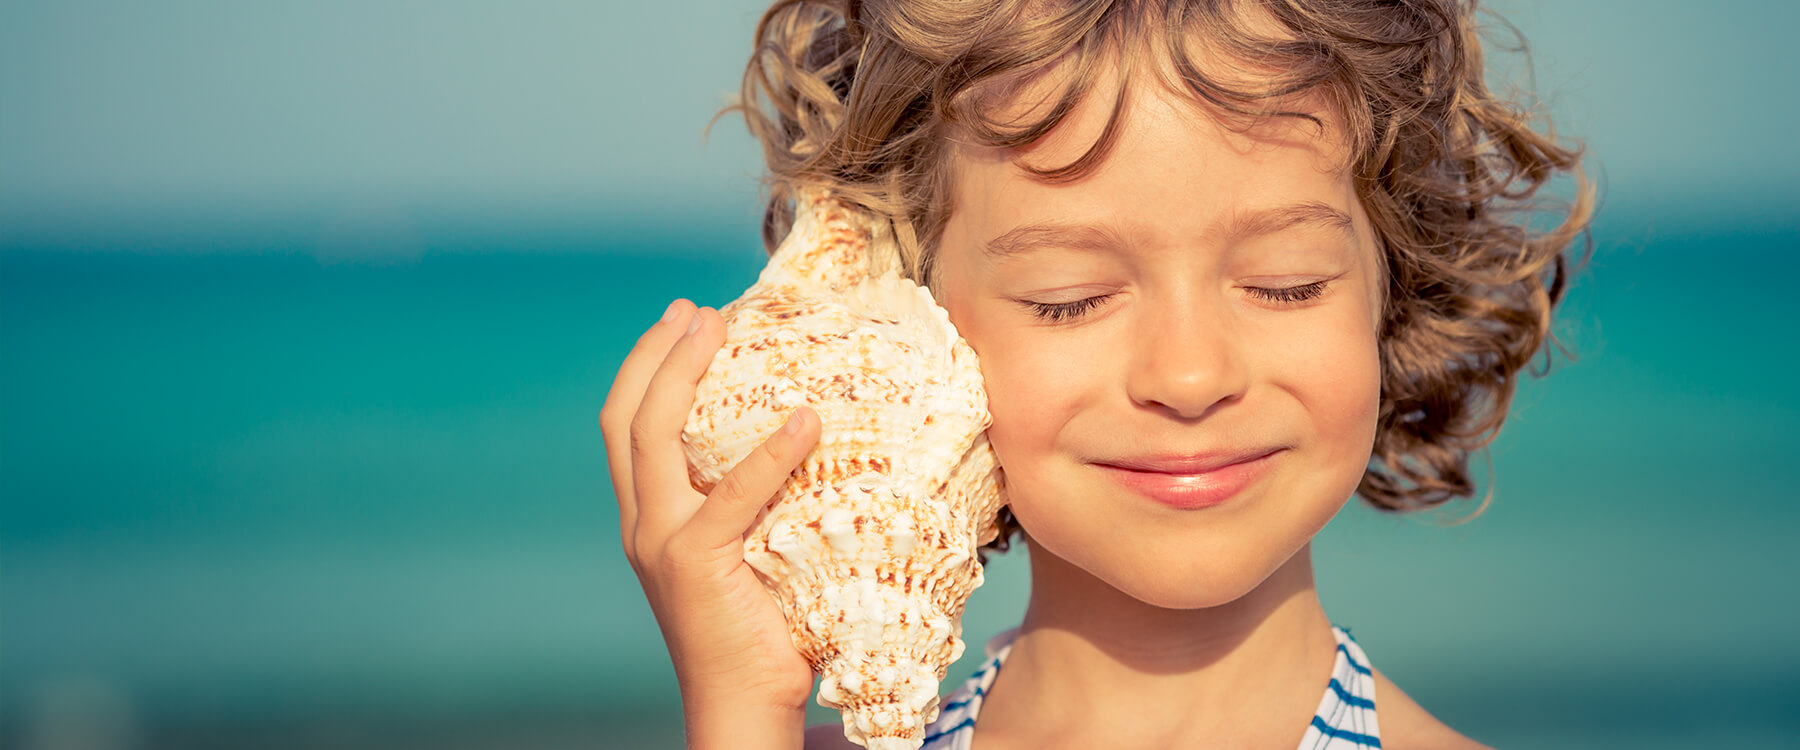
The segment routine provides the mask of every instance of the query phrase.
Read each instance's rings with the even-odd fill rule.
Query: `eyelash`
[[[1068,303],[1043,303],[1024,301],[1038,319],[1053,322],[1059,322],[1083,315],[1114,295],[1108,294],[1079,300]]]
[[[1114,295],[1109,294],[1079,300],[1068,303],[1043,303],[1023,301],[1038,319],[1051,322],[1061,322],[1082,316]],[[1271,288],[1245,287],[1252,295],[1281,304],[1295,304],[1316,299],[1324,294],[1328,281],[1320,281],[1309,284],[1285,288]]]
[[[1246,287],[1251,294],[1267,300],[1285,304],[1290,304],[1313,300],[1323,295],[1328,281],[1320,281],[1299,286],[1286,288],[1268,288]]]

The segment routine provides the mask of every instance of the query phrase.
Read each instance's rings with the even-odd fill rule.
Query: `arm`
[[[684,697],[684,710],[688,750],[792,750],[813,745],[804,731],[805,710],[744,703],[696,705]]]

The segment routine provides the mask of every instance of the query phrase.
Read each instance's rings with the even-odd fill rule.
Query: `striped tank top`
[[[1365,654],[1346,629],[1333,625],[1333,632],[1338,644],[1332,676],[1297,750],[1350,750],[1381,747],[1375,705],[1375,686],[1371,668]],[[987,643],[986,654],[990,657],[962,686],[945,699],[939,717],[927,727],[922,750],[970,750],[975,722],[986,693],[1011,649],[1016,628],[997,635]]]

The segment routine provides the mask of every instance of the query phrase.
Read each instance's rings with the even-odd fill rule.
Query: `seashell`
[[[799,195],[794,227],[749,291],[722,309],[728,336],[700,383],[683,433],[691,484],[704,493],[780,427],[795,408],[808,404],[822,419],[821,440],[762,512],[745,540],[745,556],[786,617],[794,645],[821,676],[817,702],[842,711],[846,737],[872,750],[915,750],[938,713],[939,687],[949,667],[964,652],[960,621],[968,596],[984,579],[976,548],[994,538],[1004,488],[996,457],[984,434],[990,420],[977,358],[929,292],[894,272],[894,243],[884,224],[816,189]]]

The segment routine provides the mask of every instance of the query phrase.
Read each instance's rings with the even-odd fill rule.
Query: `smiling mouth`
[[[1279,453],[1278,449],[1244,456],[1214,457],[1152,461],[1131,461],[1137,464],[1155,466],[1162,470],[1107,463],[1095,464],[1108,478],[1130,490],[1166,506],[1187,510],[1212,507],[1225,503],[1264,476]]]
[[[1278,448],[1247,448],[1187,454],[1164,454],[1132,456],[1095,461],[1099,464],[1139,472],[1184,475],[1196,475],[1205,474],[1237,464],[1256,460],[1281,450]]]

